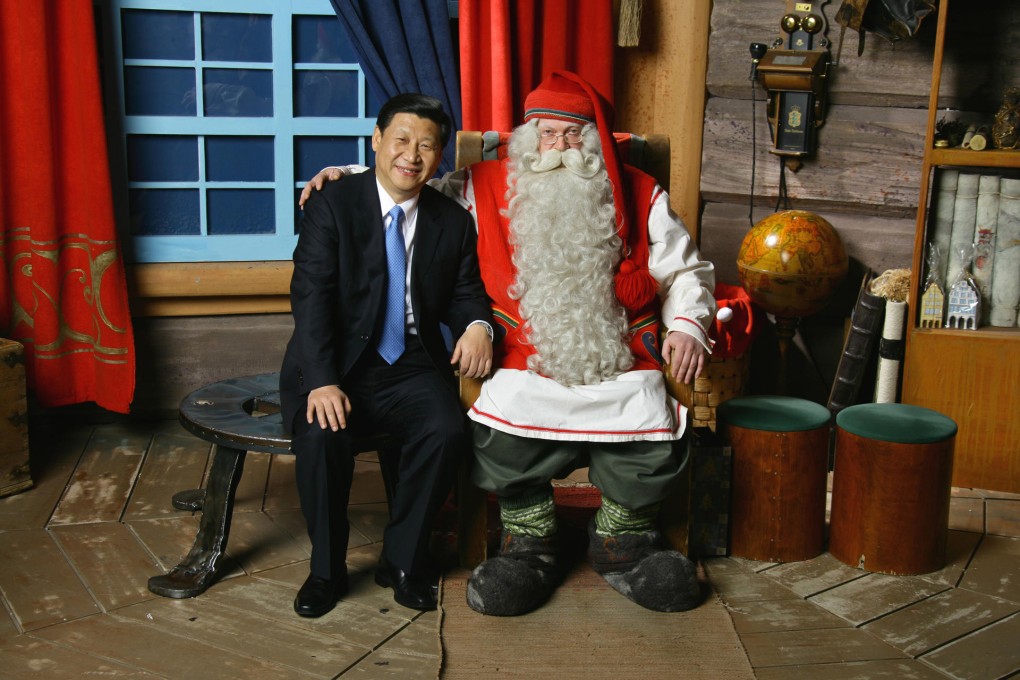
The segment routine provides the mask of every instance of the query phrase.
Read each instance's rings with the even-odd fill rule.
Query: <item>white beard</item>
[[[510,296],[519,300],[527,337],[538,353],[529,357],[528,368],[566,385],[594,384],[613,378],[632,367],[634,361],[628,345],[628,318],[614,291],[614,273],[621,256],[622,243],[616,232],[616,213],[612,198],[612,189],[598,147],[598,136],[594,129],[586,129],[584,150],[515,153],[515,140],[511,138],[508,213],[516,279],[509,289]],[[538,137],[533,125],[525,124],[514,132],[518,145],[536,149]],[[595,152],[588,147],[594,137]]]

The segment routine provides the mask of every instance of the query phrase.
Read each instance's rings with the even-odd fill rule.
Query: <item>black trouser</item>
[[[385,530],[382,557],[392,565],[414,575],[428,575],[435,569],[428,551],[433,520],[449,493],[457,464],[466,444],[464,413],[450,384],[440,375],[415,336],[408,336],[406,352],[392,367],[370,351],[341,387],[353,404],[347,428],[334,432],[306,422],[306,404],[294,418],[292,447],[296,457],[297,486],[312,545],[311,573],[322,578],[337,578],[346,572],[345,559],[349,533],[347,510],[354,468],[351,437],[383,431],[400,436],[402,443],[389,522]]]

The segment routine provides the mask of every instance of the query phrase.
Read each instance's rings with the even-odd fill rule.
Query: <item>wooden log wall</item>
[[[801,323],[800,351],[791,360],[791,392],[825,403],[841,350],[843,325],[851,310],[863,271],[910,267],[919,195],[920,176],[932,67],[935,15],[930,15],[912,39],[893,43],[867,33],[862,54],[858,55],[858,34],[846,31],[839,64],[830,69],[826,122],[819,131],[817,152],[796,172],[785,172],[791,208],[815,211],[830,221],[842,237],[851,259],[851,273],[828,308]],[[750,81],[750,42],[771,43],[782,35],[778,25],[786,4],[777,0],[712,3],[701,172],[702,211],[699,228],[702,253],[716,264],[719,281],[738,285],[736,258],[741,241],[752,223],[771,213],[776,205],[780,179],[780,159],[768,151],[772,144],[765,116],[765,90]],[[972,8],[957,2],[952,11],[953,39],[947,46],[940,103],[952,120],[960,109],[989,123],[1007,86],[1020,84],[1020,70],[1015,59],[1015,42],[1020,33],[1020,3],[1000,0]],[[759,360],[752,357],[752,390],[767,391],[774,385],[774,350],[766,336],[755,348]],[[840,2],[827,2],[822,7],[830,23],[828,35],[835,60],[841,27],[833,19]],[[756,207],[749,218],[751,195]]]

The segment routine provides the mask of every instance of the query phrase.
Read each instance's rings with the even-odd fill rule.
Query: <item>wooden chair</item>
[[[459,473],[458,490],[459,557],[462,566],[474,567],[486,558],[488,525],[487,494],[472,484],[468,478],[468,465],[464,465]],[[624,161],[641,169],[654,177],[665,190],[669,190],[670,158],[670,146],[668,137],[664,135],[640,136],[616,132],[615,137]],[[686,553],[688,541],[688,512],[690,463],[679,486],[663,504],[660,514],[660,528],[669,546]],[[456,165],[458,169],[483,160],[494,160],[503,157],[509,133],[493,132],[459,131],[456,138]],[[460,378],[461,402],[465,409],[469,409],[479,395],[482,381],[477,379]],[[694,404],[685,403],[685,395],[690,395],[690,390],[676,383],[668,373],[664,372],[669,393],[690,409]]]

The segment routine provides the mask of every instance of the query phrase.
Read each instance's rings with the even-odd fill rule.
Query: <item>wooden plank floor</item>
[[[34,423],[30,437],[35,488],[0,501],[0,678],[77,678],[98,675],[116,678],[436,678],[440,659],[436,614],[425,614],[394,604],[390,591],[377,587],[372,578],[386,515],[385,495],[375,459],[358,460],[351,512],[351,592],[330,615],[312,621],[293,614],[292,597],[307,575],[310,548],[295,489],[292,457],[249,453],[237,495],[223,577],[201,596],[184,600],[163,599],[147,591],[147,579],[174,566],[190,549],[198,527],[198,516],[172,508],[169,500],[176,491],[202,486],[211,461],[211,446],[186,433],[176,422],[135,423],[125,419],[116,423],[67,426],[60,422]]]
[[[35,487],[0,502],[0,678],[263,678],[436,678],[439,673],[438,617],[397,606],[390,592],[372,581],[387,513],[377,460],[359,456],[349,512],[352,528],[348,556],[352,590],[331,614],[311,621],[293,614],[292,599],[307,574],[310,548],[295,489],[293,457],[249,453],[240,486],[221,580],[198,598],[173,601],[149,593],[146,579],[176,565],[194,543],[199,517],[171,507],[174,492],[203,485],[211,460],[211,448],[171,421],[142,423],[125,419],[103,424],[33,423],[30,439]],[[1020,495],[956,489],[951,500],[948,563],[939,572],[913,577],[890,577],[850,568],[826,553],[802,562],[773,565],[724,556],[705,562],[712,585],[724,600],[758,680],[943,679],[994,680],[1020,677]],[[591,680],[605,677],[592,667]]]

